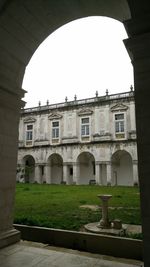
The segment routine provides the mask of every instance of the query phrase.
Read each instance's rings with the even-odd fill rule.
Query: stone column
[[[37,164],[35,166],[35,180],[37,183],[41,183],[41,173],[40,166],[41,165]]]
[[[135,131],[136,129],[135,116],[135,106],[133,102],[131,105],[130,103],[130,117],[131,131]]]
[[[63,180],[67,185],[68,183],[68,165],[64,163],[63,166]]]
[[[106,165],[106,173],[107,181],[107,185],[111,185],[112,183],[112,171],[111,164],[109,161]]]
[[[45,166],[47,165],[43,164],[42,165],[41,167],[43,168],[42,174],[42,178],[41,183],[46,183],[46,179]]]
[[[150,221],[150,126],[149,128],[150,120],[150,32],[148,32],[150,28],[148,24],[150,20],[146,18],[146,21],[143,17],[141,26],[141,21],[136,21],[136,25],[134,25],[134,21],[126,21],[125,26],[129,34],[130,38],[124,41],[125,44],[133,63],[134,73],[135,101],[136,118],[137,136],[138,163],[139,181],[141,198],[141,209],[142,221],[143,237],[144,259],[144,267],[150,267],[150,233],[149,229]]]
[[[101,174],[100,169],[101,171],[100,164],[98,163],[96,163],[95,168],[96,166],[95,170],[96,168],[95,178],[96,180],[96,184],[101,185]]]
[[[15,90],[11,89],[4,87],[0,87],[0,120],[1,124],[0,131],[0,248],[8,245],[15,242],[19,241],[20,237],[20,233],[13,228],[13,216],[15,195],[16,181],[17,155],[18,151],[18,126],[20,114],[21,105],[22,105],[21,99],[21,95],[22,91],[15,92]]]
[[[78,185],[79,185],[80,180],[79,182],[80,179],[79,178],[79,164],[77,163],[73,163],[73,182]]]
[[[134,161],[132,162],[133,164],[133,182],[135,186],[139,184],[138,173],[138,168],[137,161],[132,160]]]
[[[45,176],[46,182],[47,184],[51,184],[51,166],[48,164],[46,164],[45,167]]]

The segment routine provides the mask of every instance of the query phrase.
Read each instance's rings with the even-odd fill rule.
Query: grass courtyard
[[[14,222],[20,224],[32,225],[54,228],[73,230],[77,231],[81,230],[84,224],[92,222],[99,221],[101,217],[101,210],[97,209],[91,209],[90,207],[100,206],[100,201],[97,196],[99,194],[111,194],[112,198],[109,202],[109,216],[110,220],[117,219],[121,219],[123,223],[137,224],[141,224],[140,211],[139,204],[140,206],[139,189],[134,187],[103,187],[94,185],[80,186],[51,185],[28,184],[16,184],[16,197],[14,215],[15,219]]]

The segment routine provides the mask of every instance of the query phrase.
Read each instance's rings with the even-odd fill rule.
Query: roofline
[[[87,104],[103,102],[115,100],[125,98],[129,98],[134,97],[134,91],[129,91],[127,92],[114,94],[108,95],[110,94],[107,94],[103,96],[98,96],[91,98],[82,99],[78,100],[76,99],[73,101],[69,101],[53,104],[49,104],[42,106],[40,105],[36,107],[30,108],[25,108],[27,109],[22,108],[21,111],[21,113],[28,113],[39,112],[43,111],[56,109],[60,108],[64,108],[76,106]]]

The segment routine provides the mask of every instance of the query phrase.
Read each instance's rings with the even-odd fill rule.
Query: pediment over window
[[[90,109],[83,109],[78,112],[78,116],[81,116],[90,115],[94,112]]]
[[[61,115],[57,113],[51,113],[48,117],[49,120],[58,120],[62,118],[62,115]]]
[[[33,123],[37,120],[33,117],[30,117],[26,118],[23,120],[25,124],[26,123]]]
[[[111,111],[114,112],[126,111],[128,108],[127,106],[121,103],[117,104],[112,107],[111,106]]]

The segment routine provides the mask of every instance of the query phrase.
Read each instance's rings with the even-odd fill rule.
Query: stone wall
[[[137,163],[136,132],[135,123],[134,91],[125,93],[105,96],[88,99],[72,101],[54,105],[50,105],[22,110],[19,129],[19,142],[18,163],[17,180],[20,181],[44,183],[43,182],[49,183],[84,184],[88,184],[95,179],[95,183],[105,185],[131,185],[138,184]],[[32,173],[25,178],[25,174],[32,168]]]

